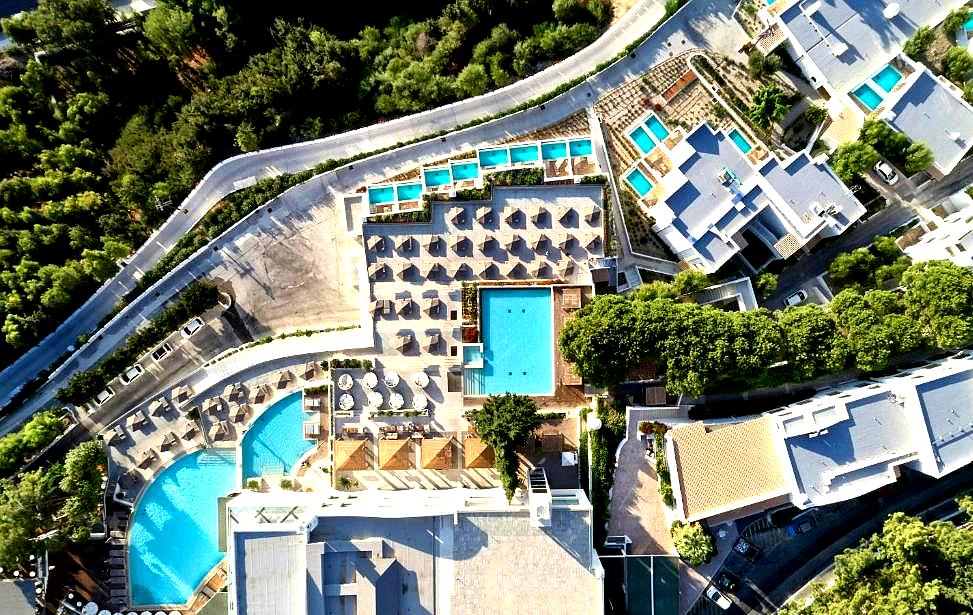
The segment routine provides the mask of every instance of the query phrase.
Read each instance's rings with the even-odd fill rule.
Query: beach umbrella
[[[337,382],[338,388],[344,391],[350,390],[354,383],[352,376],[348,373],[342,373],[339,377]]]
[[[377,408],[381,406],[383,402],[383,396],[379,392],[375,391],[368,391],[367,396],[368,404],[373,407]]]
[[[477,217],[478,221],[482,224],[488,224],[489,220],[492,219],[492,208],[488,206],[482,206],[477,208]]]
[[[387,387],[392,388],[397,387],[400,381],[400,376],[395,370],[389,369],[384,372],[384,382]]]
[[[82,615],[96,615],[99,609],[97,604],[93,602],[88,602],[82,607],[81,611]]]
[[[404,403],[404,398],[400,393],[396,392],[391,392],[389,399],[389,404],[391,408],[397,410],[403,407]]]
[[[417,410],[425,409],[428,404],[428,398],[423,394],[419,393],[414,395],[413,400],[413,408]]]
[[[354,406],[354,399],[352,395],[347,393],[345,393],[340,396],[339,401],[339,408],[346,411],[351,410]]]
[[[374,389],[377,385],[377,377],[375,373],[371,371],[365,373],[362,379],[362,383],[366,388],[370,389]]]
[[[413,378],[414,385],[424,388],[429,385],[430,381],[428,374],[423,370],[414,373]]]

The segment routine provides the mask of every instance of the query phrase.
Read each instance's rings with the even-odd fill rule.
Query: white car
[[[786,298],[784,302],[785,307],[790,307],[799,305],[803,303],[807,298],[807,292],[801,289]]]
[[[732,603],[730,600],[715,587],[711,585],[707,589],[705,593],[706,597],[709,599],[722,609],[727,610],[731,607]]]
[[[873,168],[876,174],[889,186],[894,185],[900,180],[896,172],[888,163],[881,159]]]
[[[94,401],[97,406],[101,406],[114,396],[115,393],[111,387],[107,387],[100,392],[94,397]]]
[[[195,317],[186,323],[181,329],[181,333],[184,338],[189,338],[195,334],[200,329],[204,326],[203,320],[199,317]]]
[[[165,342],[154,350],[151,354],[151,357],[154,362],[158,363],[164,358],[170,354],[173,350],[172,346],[167,342]]]
[[[141,376],[144,371],[140,364],[135,364],[126,370],[120,377],[120,381],[124,384],[128,384],[134,380]]]

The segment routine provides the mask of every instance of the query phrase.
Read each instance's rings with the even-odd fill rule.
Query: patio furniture
[[[374,315],[388,315],[392,313],[392,302],[388,299],[376,299],[372,304],[372,310]]]
[[[424,370],[420,370],[413,374],[413,383],[423,389],[429,385],[430,381],[428,374]]]
[[[361,381],[363,386],[368,389],[373,390],[377,385],[378,381],[377,377],[375,373],[371,371],[364,373]]]
[[[561,288],[561,308],[567,311],[578,309],[581,307],[582,295],[581,288],[577,287]]]
[[[346,372],[341,374],[338,378],[337,383],[338,388],[343,391],[348,391],[353,387],[354,381],[353,377],[348,373]]]
[[[355,403],[354,397],[350,394],[344,392],[339,398],[338,405],[340,409],[346,411],[350,410],[354,407]]]
[[[397,387],[400,381],[400,376],[394,369],[385,370],[383,380],[386,386],[391,389]]]
[[[305,397],[305,406],[308,411],[318,411],[321,405],[321,399],[318,397]]]

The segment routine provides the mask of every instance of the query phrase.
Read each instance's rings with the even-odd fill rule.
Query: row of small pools
[[[236,450],[214,449],[194,452],[178,459],[156,476],[137,501],[129,532],[129,579],[132,604],[138,606],[181,605],[188,601],[202,580],[223,557],[218,544],[218,518],[219,498],[241,489]],[[313,445],[313,441],[303,439],[303,422],[309,416],[304,412],[302,393],[296,392],[276,402],[255,420],[243,438],[240,450],[243,479],[265,475],[291,473],[298,462]]]

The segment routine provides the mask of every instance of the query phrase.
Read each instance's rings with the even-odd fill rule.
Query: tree
[[[778,287],[778,275],[768,272],[759,274],[756,278],[754,286],[757,293],[760,298],[765,299],[775,293]]]
[[[868,248],[864,247],[855,249],[851,252],[839,253],[828,267],[828,273],[833,287],[838,291],[848,288],[860,288],[868,286],[877,265],[876,258]]]
[[[752,104],[748,112],[748,116],[753,123],[764,130],[768,129],[773,122],[778,122],[785,117],[792,106],[787,96],[775,82],[761,87],[754,95]]]
[[[677,520],[672,523],[671,530],[674,545],[679,556],[692,566],[697,566],[707,562],[716,554],[716,548],[712,537],[709,533],[699,522],[685,523]]]
[[[104,45],[110,38],[115,20],[115,13],[111,5],[104,0],[39,0],[36,9],[20,16],[3,20],[3,27],[17,44],[33,48],[52,50],[59,48],[74,48],[85,50],[95,46]]]
[[[601,26],[607,25],[611,21],[612,15],[612,3],[608,0],[554,0],[552,7],[555,18],[560,22],[568,24],[581,23],[589,23]]]
[[[748,54],[748,71],[751,77],[757,79],[774,73],[781,69],[782,63],[780,57],[774,54],[765,55],[756,48]]]
[[[777,314],[777,319],[781,329],[783,344],[783,354],[795,379],[799,381],[812,379],[824,374],[840,370],[844,367],[846,355],[844,345],[839,343],[839,333],[835,322],[825,309],[815,305],[810,304],[789,308]]]
[[[602,295],[576,312],[575,317],[566,322],[561,331],[558,341],[558,346],[565,360],[573,364],[576,371],[594,386],[607,386],[623,381],[632,367],[637,364],[642,356],[642,345],[638,337],[635,311],[631,302],[618,295]]]
[[[458,95],[463,98],[481,95],[489,90],[490,86],[490,78],[485,68],[482,64],[472,63],[465,67],[458,75],[454,84]]]
[[[973,72],[973,57],[964,47],[954,46],[947,51],[942,61],[942,72],[946,77],[955,82],[960,84],[968,80]]]
[[[143,28],[147,39],[158,49],[161,56],[173,64],[180,61],[192,51],[193,42],[197,38],[192,14],[178,6],[167,2],[160,2],[153,10],[148,12]]]
[[[956,34],[964,25],[969,18],[969,10],[966,6],[954,10],[946,17],[942,23],[943,31],[949,36]]]
[[[497,469],[508,500],[511,500],[518,485],[516,449],[523,444],[536,426],[541,422],[536,403],[529,397],[507,393],[501,396],[490,396],[484,401],[483,406],[470,412],[469,418],[477,433],[494,451]]]
[[[906,289],[904,300],[906,315],[921,325],[930,342],[941,348],[955,348],[973,342],[973,271],[956,265],[949,261],[927,261],[912,265],[902,276],[902,282]]]
[[[672,281],[672,288],[677,296],[698,293],[712,284],[708,275],[701,271],[693,269],[678,272]]]
[[[54,517],[60,506],[58,483],[60,476],[60,467],[56,465],[49,469],[42,469],[21,474],[15,479],[7,478],[0,481],[0,566],[9,569],[16,568],[27,560],[28,556],[39,550],[33,538],[54,526]]]
[[[780,611],[781,615],[841,615],[852,613],[968,613],[973,600],[973,583],[969,572],[973,569],[973,530],[966,526],[957,527],[948,521],[934,521],[928,524],[898,511],[886,519],[881,532],[863,540],[857,548],[847,549],[835,558],[833,583],[829,586],[817,585],[813,590],[813,599],[808,605],[802,601],[794,601]]]
[[[912,59],[918,61],[925,61],[927,52],[935,38],[935,34],[932,28],[928,26],[920,26],[910,38],[906,42],[903,48],[903,52]]]
[[[881,157],[873,146],[859,141],[854,141],[838,147],[832,156],[830,162],[836,174],[846,183],[850,183],[873,167],[879,161]]]
[[[904,170],[907,175],[912,175],[928,168],[934,163],[934,156],[930,149],[923,143],[913,143],[907,148],[905,159]]]

